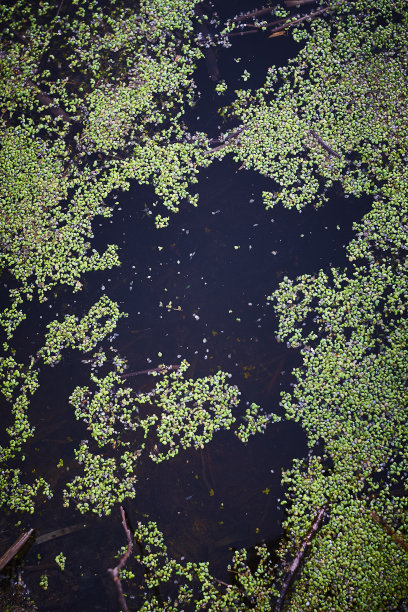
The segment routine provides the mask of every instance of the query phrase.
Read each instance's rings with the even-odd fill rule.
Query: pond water
[[[231,383],[237,385],[242,392],[241,413],[248,402],[256,402],[266,411],[280,413],[279,392],[291,384],[290,370],[300,362],[296,352],[275,341],[276,320],[268,298],[285,274],[291,278],[333,265],[345,266],[344,246],[352,237],[352,223],[366,211],[368,202],[342,198],[335,193],[326,207],[301,212],[263,209],[261,191],[271,188],[271,182],[249,171],[242,170],[229,158],[200,173],[198,209],[183,207],[165,230],[155,230],[152,215],[153,192],[134,184],[129,192],[121,195],[113,219],[95,222],[95,248],[114,242],[120,246],[121,269],[87,275],[82,292],[74,297],[62,293],[42,306],[33,306],[31,316],[38,320],[38,331],[31,320],[18,332],[22,356],[35,352],[38,333],[57,310],[82,315],[104,292],[130,315],[120,321],[111,345],[128,359],[130,370],[144,370],[162,363],[177,364],[187,358],[190,377],[205,376],[221,369],[232,373]],[[123,503],[131,522],[153,519],[163,532],[171,555],[192,560],[209,560],[215,576],[228,581],[226,568],[234,549],[267,542],[273,548],[280,536],[284,514],[279,505],[281,470],[308,451],[303,433],[296,424],[283,422],[270,426],[264,435],[253,436],[245,446],[232,433],[221,432],[200,452],[182,452],[174,459],[159,465],[147,461],[141,463],[136,499]],[[37,431],[27,450],[27,471],[43,475],[55,489],[55,496],[30,516],[6,516],[1,522],[3,549],[24,529],[35,527],[39,535],[72,525],[87,525],[68,535],[33,546],[27,555],[24,579],[35,594],[39,610],[118,610],[116,593],[106,570],[115,565],[114,554],[126,542],[117,507],[108,518],[95,518],[62,508],[61,491],[67,477],[75,473],[74,450],[86,435],[85,424],[76,422],[67,400],[75,385],[86,384],[89,372],[77,353],[67,351],[60,366],[42,369],[40,391],[34,398],[30,419]],[[262,36],[235,38],[231,49],[219,51],[219,76],[238,88],[238,77],[246,66],[254,78],[249,85],[259,86],[269,62],[281,64],[296,51],[297,45],[282,38],[271,40]],[[220,99],[215,96],[203,63],[196,78],[203,97],[189,115],[189,123],[216,136]],[[151,379],[141,375],[127,381],[135,389],[147,389]],[[67,568],[63,574],[55,565],[54,556],[62,551],[67,557]],[[38,578],[48,570],[50,586],[46,594],[38,590]],[[225,18],[241,9],[236,3],[220,3]],[[238,69],[233,57],[243,57]],[[57,468],[58,459],[63,459],[64,468]]]

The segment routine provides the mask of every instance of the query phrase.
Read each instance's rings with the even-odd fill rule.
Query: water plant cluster
[[[90,509],[99,514],[109,514],[113,505],[135,495],[135,484],[136,459],[145,455],[157,464],[175,456],[183,449],[193,448],[201,449],[212,440],[215,433],[222,429],[230,429],[237,419],[234,413],[240,401],[238,387],[227,383],[228,374],[219,370],[215,375],[190,380],[184,376],[190,364],[184,360],[174,371],[163,364],[150,373],[154,376],[161,378],[149,392],[136,392],[129,386],[125,386],[121,373],[125,372],[126,362],[116,354],[114,361],[115,368],[102,377],[91,373],[92,390],[88,387],[76,387],[70,398],[76,418],[85,422],[92,438],[101,449],[123,447],[130,449],[121,455],[120,464],[127,474],[122,479],[113,474],[119,462],[112,457],[105,459],[101,454],[91,455],[87,443],[83,442],[76,454],[79,463],[84,465],[85,477],[77,476],[74,481],[67,484],[65,499],[76,499],[76,506],[82,513]],[[250,435],[263,431],[270,420],[279,421],[279,416],[262,414],[256,404],[252,404],[246,411],[235,433],[243,442],[247,442]],[[99,366],[104,360],[105,354],[97,352],[94,357]],[[90,497],[87,503],[82,502]]]
[[[0,77],[1,267],[10,299],[0,315],[4,353],[0,361],[1,392],[9,410],[5,423],[7,442],[1,446],[0,504],[13,510],[33,512],[40,492],[49,498],[53,491],[44,478],[26,475],[24,447],[35,431],[29,421],[30,400],[39,387],[39,367],[56,367],[65,348],[85,353],[91,365],[88,384],[74,388],[68,401],[90,434],[75,451],[79,473],[64,485],[64,506],[74,503],[78,511],[109,515],[114,505],[137,495],[137,462],[143,457],[159,463],[188,448],[200,449],[221,429],[229,429],[236,421],[239,392],[222,371],[196,380],[186,378],[188,363],[152,368],[158,380],[142,393],[125,384],[127,360],[118,354],[108,360],[105,342],[125,313],[105,294],[87,311],[58,316],[42,330],[35,354],[27,358],[14,342],[17,329],[29,322],[31,301],[52,302],[64,286],[76,293],[83,288],[85,274],[121,265],[116,245],[108,245],[101,254],[92,247],[94,218],[112,216],[116,204],[111,195],[129,188],[130,179],[152,186],[166,212],[177,212],[183,200],[197,206],[195,191],[199,170],[231,154],[241,169],[251,169],[273,180],[277,188],[263,193],[265,205],[301,209],[328,203],[331,191],[340,185],[346,197],[372,197],[372,209],[354,228],[356,236],[347,247],[348,265],[284,280],[270,297],[279,320],[278,340],[299,351],[304,362],[294,372],[294,388],[281,394],[286,418],[299,422],[306,433],[311,452],[282,475],[286,487],[284,535],[277,550],[281,562],[273,564],[266,546],[258,546],[255,569],[249,567],[246,550],[233,554],[230,585],[212,576],[208,564],[171,559],[157,523],[138,523],[134,536],[141,548],[134,561],[143,568],[144,590],[140,609],[270,610],[274,605],[290,610],[393,610],[407,600],[408,545],[407,500],[407,354],[408,142],[408,18],[404,0],[338,0],[327,7],[320,1],[310,19],[293,17],[284,5],[275,7],[273,14],[303,47],[284,68],[270,67],[264,85],[256,90],[240,89],[223,113],[233,127],[219,138],[214,148],[206,134],[188,132],[182,114],[195,100],[194,70],[206,46],[231,44],[232,35],[244,27],[240,18],[231,20],[212,40],[194,36],[194,25],[205,17],[197,11],[198,0],[142,0],[137,9],[120,2],[31,3],[19,0],[0,7]],[[235,432],[243,442],[279,418],[251,403]],[[292,585],[291,567],[305,544],[300,570]],[[122,569],[124,588],[132,593],[135,574]],[[169,224],[158,208],[157,228]],[[255,26],[262,30],[268,23],[255,17]],[[64,569],[66,557],[61,553],[55,561]],[[41,576],[40,585],[48,589],[48,576]],[[219,83],[217,93],[225,94],[226,84]]]
[[[241,125],[213,155],[219,159],[232,152],[237,163],[274,179],[281,190],[263,193],[267,208],[281,202],[288,208],[326,203],[331,187],[340,184],[346,197],[372,196],[372,209],[354,228],[357,236],[347,247],[349,265],[344,269],[323,270],[291,280],[287,277],[270,298],[279,319],[278,339],[300,350],[304,363],[294,371],[296,383],[292,391],[281,394],[287,418],[300,422],[307,434],[311,452],[307,458],[295,461],[292,468],[283,474],[283,483],[287,486],[285,536],[278,549],[282,564],[268,568],[269,591],[266,608],[250,599],[245,604],[256,609],[271,609],[273,601],[289,610],[374,610],[395,609],[408,597],[405,576],[408,568],[407,523],[407,340],[407,170],[407,17],[403,2],[357,2],[335,3],[332,14],[295,29],[294,38],[305,43],[300,53],[286,68],[270,70],[265,85],[257,91],[240,90],[229,112]],[[317,516],[324,517],[292,589],[285,590],[292,565]],[[216,598],[204,609],[217,609]],[[207,593],[215,593],[212,582]],[[249,593],[245,583],[241,592]]]
[[[14,459],[17,465],[2,472],[2,501],[14,508],[33,508],[33,500],[41,485],[49,496],[49,488],[40,477],[32,485],[20,483],[22,445],[34,432],[28,420],[30,397],[38,387],[38,367],[40,363],[53,366],[60,361],[62,349],[67,346],[88,352],[112,330],[121,315],[116,304],[104,295],[78,323],[79,315],[72,314],[50,323],[42,346],[35,356],[21,363],[16,357],[12,341],[17,329],[25,319],[32,300],[51,301],[62,286],[69,287],[75,292],[81,291],[85,273],[120,266],[116,245],[108,245],[102,254],[91,246],[94,218],[111,216],[116,200],[107,201],[109,195],[120,189],[128,189],[130,178],[156,185],[156,191],[175,211],[177,202],[186,195],[186,180],[194,182],[197,170],[186,152],[190,146],[181,118],[185,106],[194,100],[193,68],[202,51],[188,41],[196,2],[151,3],[142,1],[138,13],[115,2],[104,8],[96,2],[75,1],[56,7],[50,2],[35,4],[20,1],[0,7],[1,34],[0,71],[1,84],[0,163],[2,177],[0,242],[1,246],[1,269],[7,274],[9,301],[0,316],[0,323],[5,333],[4,352],[1,362],[3,395],[11,407],[8,446],[2,447],[2,460]]]
[[[303,570],[286,604],[290,610],[395,609],[406,596],[407,547],[402,544],[407,532],[407,393],[406,378],[407,356],[407,195],[406,181],[407,135],[407,16],[402,2],[352,2],[335,4],[333,19],[316,19],[308,26],[295,31],[294,38],[306,41],[302,50],[289,67],[270,71],[269,80],[261,91],[240,93],[234,110],[245,124],[238,146],[230,144],[238,161],[276,179],[282,188],[279,192],[265,194],[267,207],[281,201],[286,206],[301,209],[308,203],[321,204],[334,184],[340,182],[346,196],[370,195],[373,199],[373,209],[354,227],[357,237],[347,246],[349,265],[344,269],[332,269],[283,281],[271,297],[279,320],[278,339],[300,349],[304,363],[294,371],[296,383],[292,391],[282,393],[282,404],[288,418],[300,422],[307,434],[312,456],[296,463],[282,479],[288,487],[287,500],[286,539],[279,548],[282,561],[296,554],[317,512],[324,507],[327,519],[312,543]],[[270,89],[277,84],[280,90],[269,102]]]
[[[134,537],[140,546],[141,552],[135,554],[134,559],[144,568],[145,583],[148,590],[146,599],[139,610],[152,611],[163,609],[173,609],[212,610],[221,612],[226,609],[231,609],[243,611],[251,608],[265,612],[271,609],[270,596],[279,593],[271,589],[270,574],[272,570],[272,565],[269,552],[265,546],[257,547],[258,566],[255,572],[251,571],[245,550],[235,552],[229,569],[236,577],[236,583],[222,586],[222,581],[217,580],[211,573],[208,562],[189,562],[177,561],[169,556],[163,535],[154,521],[146,524],[139,522],[135,530]],[[136,574],[131,570],[126,569],[121,572],[124,583],[132,581]],[[136,564],[133,571],[138,572]]]
[[[182,363],[176,373],[164,374],[151,392],[136,395],[121,377],[127,362],[116,355],[113,360],[114,369],[101,379],[95,372],[107,361],[102,345],[125,313],[105,294],[84,314],[69,314],[52,320],[43,331],[43,345],[28,359],[17,360],[13,339],[33,301],[52,302],[64,284],[74,292],[82,291],[85,273],[120,266],[116,245],[109,245],[102,254],[92,248],[93,224],[98,216],[111,217],[115,204],[107,197],[119,189],[128,190],[130,179],[153,185],[164,206],[176,213],[180,200],[187,198],[196,206],[198,196],[188,193],[188,186],[197,181],[198,166],[210,163],[203,150],[204,135],[189,135],[181,120],[185,107],[196,99],[192,73],[203,52],[190,38],[197,1],[142,2],[138,12],[112,1],[109,8],[77,0],[57,8],[50,1],[35,5],[21,1],[1,8],[1,136],[0,165],[2,174],[1,267],[8,276],[9,302],[0,315],[5,337],[0,365],[3,397],[10,404],[9,424],[5,431],[9,442],[1,447],[1,504],[15,510],[33,512],[41,491],[48,499],[54,494],[43,476],[22,482],[25,464],[24,446],[36,431],[29,421],[30,398],[38,389],[38,367],[59,365],[67,348],[92,355],[91,382],[96,390],[76,387],[70,398],[77,418],[88,424],[91,441],[100,449],[93,453],[88,440],[83,440],[74,455],[82,472],[65,484],[63,504],[67,506],[74,500],[78,511],[109,515],[114,504],[135,496],[136,462],[149,435],[148,457],[159,462],[176,455],[180,448],[202,448],[219,428],[228,428],[237,420],[232,411],[239,403],[239,389],[226,383],[227,374],[222,372],[193,381],[183,377],[188,364]],[[244,442],[255,431],[262,431],[271,417],[259,414],[258,406],[252,405],[236,433]],[[137,429],[143,432],[142,440],[122,440],[123,431]],[[166,226],[167,219],[158,214],[157,226]],[[143,406],[146,414],[131,421]],[[99,450],[108,444],[110,453]],[[150,443],[154,434],[158,444]],[[46,589],[46,577],[40,584]]]

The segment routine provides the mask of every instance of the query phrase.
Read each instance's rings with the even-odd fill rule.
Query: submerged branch
[[[163,366],[159,366],[157,367],[139,371],[135,371],[127,373],[121,374],[121,378],[126,378],[145,374],[149,374],[157,372],[160,373],[165,373],[171,370],[176,370],[180,368],[180,365],[176,364],[172,364],[174,365]]]
[[[242,36],[250,34],[258,33],[262,30],[258,29],[253,29],[249,30],[246,30],[238,31],[227,34],[228,39],[229,38],[235,36]]]
[[[330,147],[314,130],[310,130],[310,133],[325,150],[332,155],[340,159],[341,155]]]
[[[370,514],[373,520],[384,529],[384,530],[391,538],[395,543],[408,552],[408,543],[398,534],[395,531],[383,518],[374,511],[373,510]]]
[[[315,3],[318,0],[284,0],[284,5],[289,8],[307,4]]]
[[[248,18],[256,17],[260,15],[273,12],[273,7],[267,7],[269,8],[265,8],[253,11],[233,18],[232,21],[237,22],[241,21]]]
[[[14,543],[7,550],[0,558],[0,573],[4,569],[11,560],[20,552],[34,532],[34,529],[31,528],[30,530],[20,535]]]
[[[305,555],[307,547],[311,542],[321,525],[327,509],[327,505],[324,505],[318,512],[305,538],[302,543],[296,556],[289,567],[289,572],[287,577],[283,584],[279,597],[275,605],[274,612],[280,612],[287,592],[291,585]]]
[[[129,612],[126,601],[124,595],[120,578],[120,572],[123,568],[132,552],[133,548],[133,544],[132,535],[127,525],[126,520],[125,513],[123,508],[121,505],[120,509],[122,520],[122,525],[125,531],[127,537],[128,545],[127,550],[121,558],[117,566],[113,568],[109,568],[108,571],[111,575],[113,579],[117,589],[118,593],[118,597],[122,612]]]
[[[222,140],[216,139],[210,140],[208,144],[214,144],[218,142],[220,143],[219,145],[213,148],[206,152],[206,154],[209,154],[215,152],[224,148],[229,144],[232,139],[238,136],[245,130],[245,126],[242,126],[226,136],[224,140],[220,141]]]
[[[277,32],[299,24],[309,19],[313,19],[323,13],[335,8],[334,4],[332,6],[326,6],[313,12],[307,14],[299,18],[294,20],[288,21],[284,24],[275,28],[271,31],[271,35]],[[267,24],[272,26],[273,24]]]

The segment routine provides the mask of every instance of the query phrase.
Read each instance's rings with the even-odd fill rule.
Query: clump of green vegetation
[[[48,577],[49,576],[45,573],[40,576],[40,580],[39,583],[41,588],[46,591],[47,590],[49,585]]]
[[[77,419],[85,422],[92,438],[96,441],[99,447],[128,448],[129,452],[121,456],[139,456],[146,453],[151,460],[158,463],[176,456],[182,449],[194,448],[198,450],[211,441],[215,433],[221,429],[230,429],[236,420],[234,413],[239,403],[238,387],[227,384],[228,373],[220,371],[213,375],[193,380],[184,377],[189,365],[185,360],[175,370],[162,365],[152,371],[152,375],[160,378],[149,392],[136,394],[131,388],[124,385],[124,380],[121,376],[127,363],[116,354],[114,361],[115,368],[101,378],[92,372],[91,379],[95,386],[94,392],[88,387],[76,387],[70,398]],[[134,497],[134,487],[125,486],[115,499],[116,492],[115,483],[123,482],[114,477],[115,459],[105,459],[102,454],[91,456],[84,442],[76,455],[85,468],[85,477],[78,477],[68,485],[69,495],[79,501],[76,506],[83,511],[91,509],[106,512],[117,501],[121,501],[128,496]],[[259,405],[253,404],[246,411],[243,423],[239,425],[236,434],[245,443],[251,435],[263,431],[270,420],[278,421],[278,416],[261,414]],[[125,482],[129,482],[129,478],[135,468],[130,462]],[[103,362],[102,353],[97,352],[94,356],[99,365]],[[99,495],[110,499],[101,507]],[[110,493],[95,493],[96,490],[105,491],[104,478]]]
[[[370,195],[374,200],[373,208],[355,228],[357,236],[348,247],[350,265],[346,270],[333,269],[299,277],[296,281],[285,278],[272,298],[279,321],[278,339],[301,349],[303,364],[293,372],[297,381],[292,391],[281,394],[287,418],[299,421],[307,434],[310,448],[323,444],[323,455],[298,462],[283,477],[288,486],[286,536],[279,549],[282,561],[297,552],[317,511],[325,506],[327,518],[313,542],[299,578],[286,601],[291,611],[305,608],[374,610],[393,609],[408,595],[404,575],[408,568],[408,555],[404,539],[407,533],[407,496],[398,494],[399,487],[405,487],[408,468],[406,449],[407,429],[407,316],[406,226],[408,194],[406,186],[407,125],[407,17],[401,3],[349,3],[338,5],[334,19],[313,21],[309,30],[300,29],[296,36],[307,41],[293,65],[278,74],[284,82],[270,107],[263,91],[260,100],[239,108],[251,117],[249,136],[245,129],[237,156],[244,157],[245,139],[251,137],[252,119],[258,112],[274,116],[273,138],[278,142],[288,125],[296,140],[283,138],[292,162],[286,170],[287,156],[274,149],[268,153],[274,159],[264,167],[284,187],[279,194],[267,195],[268,205],[280,200],[287,206],[301,208],[309,202],[322,203],[330,186],[340,181],[347,196]],[[290,97],[289,107],[275,106]],[[258,162],[250,156],[249,164]]]
[[[38,353],[38,356],[42,358],[45,364],[50,365],[54,365],[61,360],[61,350],[68,347],[75,348],[83,352],[88,352],[94,348],[100,341],[113,332],[119,319],[126,315],[121,313],[117,304],[104,295],[90,308],[88,314],[78,321],[76,315],[66,315],[62,322],[54,321],[47,326],[48,331],[45,338],[45,343]]]
[[[65,569],[66,560],[66,556],[61,552],[55,557],[55,561],[62,571],[66,570]]]
[[[135,485],[137,480],[136,473],[136,459],[140,453],[127,451],[122,454],[119,461],[112,457],[106,459],[101,453],[93,454],[89,451],[88,442],[84,440],[75,452],[75,456],[80,465],[83,465],[83,474],[75,477],[72,481],[67,483],[64,493],[64,507],[68,507],[71,499],[75,500],[76,508],[82,513],[92,511],[100,516],[109,515],[114,504],[123,502],[125,498],[134,498],[136,494]]]
[[[250,607],[260,611],[270,610],[270,596],[277,593],[269,586],[272,567],[270,556],[265,546],[256,547],[258,566],[255,572],[251,571],[248,564],[246,551],[236,551],[229,569],[236,578],[235,584],[224,585],[211,574],[208,562],[187,562],[177,561],[169,556],[163,535],[159,530],[156,523],[152,522],[145,524],[139,522],[133,536],[143,552],[135,554],[135,559],[144,569],[146,591],[144,601],[138,610],[149,611],[161,609],[161,602],[166,601],[176,609],[179,607],[198,610],[203,609],[221,612],[228,608],[243,611]],[[121,577],[127,582],[127,576],[125,571]]]
[[[192,186],[197,183],[199,170],[231,153],[237,163],[274,180],[279,188],[263,193],[265,205],[299,209],[327,202],[331,188],[340,184],[346,196],[373,198],[372,210],[355,226],[356,236],[347,249],[348,267],[322,270],[292,280],[286,277],[270,298],[279,319],[278,339],[299,350],[304,362],[293,373],[296,381],[292,391],[281,394],[286,417],[300,423],[307,435],[311,453],[282,475],[287,488],[285,534],[279,546],[280,565],[274,568],[266,548],[259,546],[257,568],[249,570],[246,551],[236,552],[230,569],[236,581],[224,586],[211,575],[207,564],[171,560],[156,523],[139,524],[135,536],[145,549],[135,559],[144,566],[146,594],[141,610],[189,606],[199,609],[270,610],[273,600],[291,610],[394,610],[408,598],[407,394],[408,332],[407,316],[408,142],[408,17],[405,0],[354,0],[334,2],[325,13],[323,3],[310,19],[295,20],[284,7],[272,12],[304,47],[286,67],[269,69],[264,86],[255,91],[240,89],[225,115],[239,125],[222,136],[212,152],[205,133],[190,134],[183,122],[184,110],[195,101],[194,69],[203,52],[192,34],[198,0],[142,0],[138,12],[117,3],[78,0],[58,6],[17,1],[0,7],[0,103],[1,171],[0,268],[10,274],[9,301],[0,315],[4,355],[0,360],[1,392],[10,409],[6,430],[8,441],[1,449],[0,503],[14,510],[34,511],[34,502],[41,491],[49,498],[52,489],[42,477],[23,484],[24,445],[35,433],[28,419],[29,401],[38,388],[38,362],[52,367],[61,361],[61,350],[70,347],[89,354],[112,332],[122,315],[117,304],[104,295],[81,320],[72,313],[49,323],[41,349],[24,364],[12,346],[15,330],[25,321],[29,300],[46,301],[63,286],[81,291],[85,274],[121,265],[115,245],[107,245],[101,254],[92,248],[93,224],[97,216],[111,217],[115,206],[107,196],[129,188],[130,180],[151,185],[165,209],[175,214],[183,200],[198,205]],[[85,422],[98,449],[94,454],[84,439],[74,454],[83,471],[64,486],[64,505],[75,504],[79,511],[109,514],[115,504],[136,495],[137,461],[143,452],[156,463],[175,456],[182,448],[202,448],[219,429],[232,427],[239,393],[222,371],[195,381],[184,377],[188,364],[183,362],[176,372],[161,366],[160,379],[149,393],[136,393],[123,384],[124,358],[114,357],[114,369],[103,376],[94,371],[108,361],[101,345],[94,355],[89,386],[76,387],[70,398],[76,417]],[[235,432],[243,442],[278,418],[262,414],[253,403]],[[290,563],[303,548],[316,516],[321,517],[291,589],[286,589]],[[228,35],[242,26],[231,19],[216,40],[228,46]],[[170,219],[157,212],[156,227],[166,227]],[[39,584],[47,590],[49,577],[43,574]],[[256,27],[266,29],[266,21],[256,18]],[[167,588],[165,604],[156,592]],[[224,93],[228,84],[220,83],[215,91]],[[57,561],[62,569],[66,559],[60,554]]]
[[[198,163],[207,164],[200,142],[204,136],[189,134],[181,121],[185,108],[195,100],[193,70],[202,53],[190,36],[193,28],[195,1],[141,2],[139,13],[116,2],[101,7],[96,1],[75,1],[56,7],[51,3],[34,4],[19,0],[10,6],[0,6],[1,35],[0,40],[0,135],[1,139],[0,166],[2,181],[0,232],[0,267],[11,275],[10,301],[0,315],[0,324],[8,341],[3,343],[4,355],[1,359],[2,393],[11,407],[11,424],[6,428],[11,442],[0,450],[2,462],[23,461],[22,446],[35,432],[28,420],[30,398],[38,386],[37,365],[39,361],[52,366],[61,361],[61,350],[68,347],[88,352],[112,330],[122,315],[114,302],[104,295],[80,322],[71,314],[48,325],[44,345],[28,363],[17,363],[12,342],[15,330],[26,318],[26,300],[48,301],[52,292],[65,285],[76,292],[83,288],[83,278],[88,272],[120,266],[116,245],[108,245],[101,254],[92,248],[93,224],[98,216],[111,217],[115,204],[106,200],[115,191],[128,189],[130,179],[154,184],[158,195],[170,210],[177,211],[180,200],[187,197],[196,206],[197,196],[188,192],[188,185],[197,181]],[[20,483],[21,468],[4,466],[1,484],[1,502],[15,508],[33,510],[36,494],[42,489],[50,496],[49,486],[38,477],[31,486]],[[157,215],[158,225],[166,225],[166,218]]]
[[[271,67],[264,87],[256,91],[239,90],[230,115],[241,123],[211,155],[219,159],[231,152],[238,163],[276,180],[281,190],[263,194],[267,208],[281,201],[287,208],[326,203],[331,186],[341,183],[346,197],[372,196],[373,208],[355,227],[357,236],[346,249],[350,264],[346,269],[321,270],[293,281],[286,277],[271,298],[279,319],[278,339],[300,350],[304,363],[294,371],[296,383],[292,391],[281,394],[287,418],[298,421],[307,433],[311,454],[284,473],[283,482],[287,486],[285,536],[278,549],[282,564],[273,571],[269,565],[267,610],[280,592],[276,605],[289,610],[373,610],[396,609],[408,596],[406,577],[408,566],[407,482],[408,456],[406,451],[407,429],[407,279],[406,265],[408,202],[406,161],[408,156],[407,91],[407,16],[403,2],[337,2],[329,17],[321,16],[294,29],[294,38],[306,44],[290,65],[278,70]],[[291,560],[297,556],[318,513],[322,519],[291,589],[285,587]],[[316,453],[317,444],[324,449],[321,456]],[[243,590],[250,593],[250,586],[244,583]]]

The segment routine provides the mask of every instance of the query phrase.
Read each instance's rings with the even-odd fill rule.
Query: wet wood
[[[284,0],[284,4],[287,8],[296,7],[307,4],[311,4],[316,2],[316,0]]]
[[[236,31],[231,33],[227,35],[228,37],[229,38],[235,36],[242,36],[250,34],[258,33],[262,30],[258,29],[250,29],[252,30],[238,31],[239,32]]]
[[[133,540],[132,535],[127,525],[126,519],[125,512],[121,505],[120,509],[122,521],[122,525],[125,531],[127,538],[128,545],[126,550],[124,554],[121,558],[117,566],[113,568],[109,568],[108,571],[112,577],[118,592],[118,597],[121,608],[121,612],[129,612],[129,610],[124,595],[120,578],[120,572],[123,568],[132,552],[133,548]]]
[[[37,537],[35,541],[35,545],[43,544],[43,543],[62,537],[75,532],[85,527],[85,524],[77,524],[67,527],[61,528],[57,530],[52,531]]]
[[[332,6],[326,6],[313,12],[307,14],[297,19],[292,20],[288,20],[282,25],[277,27],[271,31],[271,34],[274,34],[279,31],[292,27],[301,23],[304,21],[313,19],[322,14],[332,9],[336,8],[334,5]],[[268,25],[273,25],[273,23]],[[279,22],[274,22],[277,23]]]
[[[26,544],[33,533],[35,529],[30,529],[30,530],[20,535],[17,539],[7,550],[0,558],[0,573],[7,565],[22,549]]]
[[[329,153],[337,158],[341,158],[341,155],[337,152],[317,134],[314,130],[310,130],[310,133],[321,146]]]
[[[286,594],[292,584],[296,574],[303,560],[308,547],[311,543],[322,523],[327,509],[327,505],[324,505],[318,512],[309,530],[289,568],[287,577],[283,584],[279,597],[275,605],[274,612],[279,612],[282,608]]]
[[[149,374],[157,372],[158,373],[162,373],[164,374],[172,370],[177,370],[181,367],[178,363],[173,365],[163,366],[159,366],[155,368],[145,369],[147,370],[135,371],[121,374],[120,377],[122,378],[126,378],[145,374]]]
[[[266,7],[268,8],[264,8],[250,12],[234,17],[232,21],[237,22],[238,22],[249,18],[261,16],[260,15],[273,12],[273,7]]]
[[[231,140],[239,136],[245,130],[244,126],[235,130],[231,133],[226,136],[224,140],[219,145],[215,147],[210,149],[206,154],[209,154],[215,152],[224,148],[229,144]],[[214,139],[210,141],[209,142],[209,143],[213,143],[220,142],[219,140],[214,140]]]
[[[254,29],[248,30],[235,31],[225,35],[228,37],[238,36],[242,36],[248,34],[263,32],[267,27],[275,26],[280,23],[284,23],[287,22],[287,18],[283,18],[272,21],[274,22],[266,23],[262,25],[258,25],[254,23],[241,24],[242,27],[250,27]]]
[[[382,527],[385,532],[390,536],[394,543],[395,543],[402,548],[408,553],[408,543],[386,522],[384,518],[379,515],[374,511],[369,514],[375,522]]]

